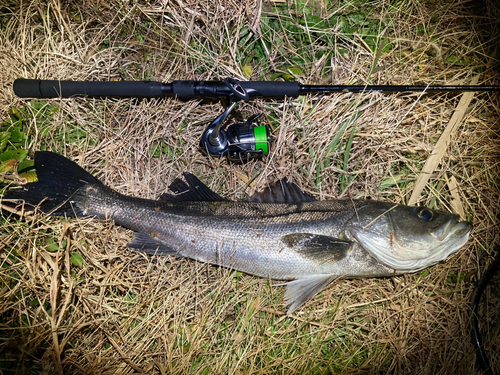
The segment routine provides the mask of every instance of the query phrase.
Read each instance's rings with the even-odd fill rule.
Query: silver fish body
[[[416,271],[430,266],[446,258],[466,243],[472,227],[469,222],[459,222],[459,216],[420,207],[409,207],[386,202],[354,200],[316,201],[302,193],[296,185],[281,181],[282,188],[296,196],[288,199],[271,199],[277,195],[267,191],[268,198],[264,202],[228,201],[211,191],[192,175],[185,175],[188,185],[179,180],[174,182],[178,195],[165,194],[163,200],[148,200],[122,195],[109,188],[76,164],[59,155],[47,152],[37,152],[35,160],[39,181],[12,192],[7,198],[34,205],[45,199],[39,207],[44,211],[55,215],[92,216],[114,220],[117,224],[135,231],[133,241],[127,246],[150,254],[179,256],[235,269],[261,277],[288,281],[285,297],[290,314],[336,278],[387,276]]]
[[[116,223],[139,233],[148,234],[154,241],[151,246],[143,247],[153,254],[172,254],[226,267],[230,267],[257,276],[280,280],[293,280],[323,274],[352,277],[384,276],[391,275],[396,272],[373,259],[357,242],[349,241],[350,233],[345,229],[355,218],[355,208],[372,202],[324,201],[289,203],[224,202],[166,202],[138,199],[93,189],[83,209],[85,215],[113,219]],[[296,242],[305,239],[303,235],[294,242],[288,235],[299,233],[333,238],[329,251],[308,251],[308,246]],[[136,244],[132,243],[131,247],[141,249],[141,238]],[[389,208],[394,205],[384,204]]]

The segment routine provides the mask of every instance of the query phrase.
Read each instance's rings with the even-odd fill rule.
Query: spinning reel
[[[227,156],[229,160],[244,162],[261,157],[268,154],[269,135],[265,126],[259,126],[254,123],[263,114],[258,114],[252,115],[245,123],[235,123],[230,125],[227,130],[223,130],[224,123],[231,112],[239,101],[248,101],[252,96],[252,90],[247,90],[240,85],[237,81],[231,78],[226,78],[224,82],[231,93],[227,96],[227,105],[225,111],[220,115],[207,127],[202,136],[200,143],[202,150],[209,155],[222,156]]]

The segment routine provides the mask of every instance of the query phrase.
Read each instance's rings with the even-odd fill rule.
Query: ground
[[[201,154],[198,144],[205,127],[223,110],[222,103],[198,100],[116,98],[26,99],[16,97],[11,87],[15,78],[106,81],[125,80],[220,80],[230,76],[240,80],[297,80],[303,84],[466,85],[476,81],[482,85],[499,85],[499,6],[494,2],[330,1],[129,1],[3,2],[0,6],[0,169],[1,190],[36,177],[31,161],[35,150],[50,150],[70,157],[114,189],[129,195],[156,199],[183,172],[192,172],[217,193],[236,200],[286,176],[317,199],[368,198],[457,212],[475,225],[470,240],[462,250],[436,266],[414,274],[382,279],[341,280],[326,289],[291,316],[285,316],[284,287],[273,287],[271,281],[185,259],[149,257],[126,248],[133,235],[128,230],[94,219],[62,219],[40,215],[22,218],[5,209],[0,212],[0,368],[3,373],[157,373],[162,374],[379,373],[471,374],[475,372],[475,355],[470,336],[470,300],[476,282],[492,262],[498,242],[499,182],[499,98],[497,93],[342,93],[241,103],[231,121],[241,121],[256,113],[263,113],[260,123],[269,127],[273,139],[268,157],[241,165]],[[493,370],[499,371],[498,277],[486,291],[480,310],[480,324]]]

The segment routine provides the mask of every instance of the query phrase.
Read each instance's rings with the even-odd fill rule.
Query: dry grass
[[[58,108],[47,120],[27,101],[14,97],[11,84],[16,77],[51,79],[110,80],[221,79],[229,75],[244,80],[243,61],[259,47],[265,50],[264,57],[251,60],[252,79],[268,79],[271,74],[297,63],[292,58],[306,52],[335,51],[328,59],[319,57],[302,64],[298,79],[303,83],[466,84],[479,73],[480,83],[498,84],[498,43],[500,11],[491,1],[486,10],[466,2],[417,2],[338,3],[331,9],[318,0],[307,9],[322,18],[332,19],[360,7],[371,20],[381,20],[379,34],[394,46],[381,54],[372,51],[358,31],[350,40],[341,32],[341,21],[324,32],[296,21],[298,30],[295,34],[265,26],[270,18],[282,25],[305,17],[292,4],[276,16],[276,3],[258,0],[254,2],[219,1],[130,2],[97,0],[86,2],[3,3],[0,9],[0,110],[5,120],[13,107],[26,109],[24,132],[29,135],[26,147],[32,150],[49,149],[71,157],[121,193],[154,199],[184,170],[194,173],[219,193],[234,199],[285,176],[318,198],[364,197],[407,203],[422,168],[458,106],[460,95],[383,94],[346,94],[244,104],[238,110],[241,119],[263,110],[266,123],[273,129],[274,145],[268,158],[241,166],[201,155],[197,146],[205,125],[221,110],[220,104],[195,101],[182,102],[172,99],[138,100],[58,99],[47,103]],[[455,135],[419,198],[420,203],[445,210],[460,206],[475,228],[468,246],[453,257],[423,273],[384,279],[346,280],[332,285],[289,318],[284,315],[283,290],[264,280],[184,259],[150,258],[126,249],[131,233],[108,222],[37,217],[21,220],[4,211],[0,235],[0,366],[4,373],[155,373],[165,374],[382,373],[473,374],[475,356],[470,341],[469,302],[475,281],[491,261],[492,244],[499,244],[498,230],[500,158],[498,127],[500,106],[497,94],[475,94]],[[483,306],[483,329],[490,333],[488,348],[498,347],[498,289],[490,289],[485,298],[491,307]],[[85,263],[80,268],[70,262],[70,253],[80,253]],[[494,369],[500,370],[500,356],[492,349],[489,353]],[[334,45],[326,45],[316,35],[328,33]],[[67,251],[47,251],[53,240]],[[294,34],[304,38],[301,52]],[[353,131],[352,149],[345,149]]]

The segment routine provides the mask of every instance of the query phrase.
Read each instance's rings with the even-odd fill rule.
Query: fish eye
[[[426,208],[425,208],[421,210],[420,211],[418,214],[419,218],[420,218],[427,222],[431,221],[433,218],[433,212],[430,210]]]

